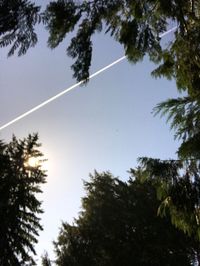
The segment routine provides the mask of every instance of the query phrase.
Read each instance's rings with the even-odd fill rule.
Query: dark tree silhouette
[[[50,260],[47,252],[45,252],[45,253],[42,257],[42,266],[51,266],[52,264],[51,265],[51,260]]]
[[[42,17],[39,13],[40,8],[30,1],[26,0],[0,0],[0,47],[5,47],[11,44],[11,48],[9,51],[8,56],[13,55],[16,50],[18,50],[18,56],[25,54],[29,48],[34,46],[37,42],[37,36],[34,29],[35,25],[41,21]]]
[[[177,193],[179,194],[180,187],[184,190],[184,182],[188,183],[188,170],[190,186],[194,186],[194,180],[199,183],[199,152],[200,144],[199,117],[200,83],[200,0],[146,0],[142,1],[118,0],[96,0],[86,1],[64,0],[51,1],[46,7],[44,12],[40,14],[40,7],[36,6],[33,1],[21,0],[0,0],[0,46],[11,45],[10,56],[17,49],[19,55],[24,54],[28,48],[35,45],[37,38],[34,28],[41,20],[45,23],[45,27],[49,32],[48,44],[50,48],[55,48],[63,41],[68,33],[74,30],[75,34],[67,48],[67,52],[75,61],[73,65],[74,76],[77,80],[88,79],[93,47],[92,37],[95,33],[103,31],[111,36],[124,47],[125,53],[130,61],[136,63],[146,55],[159,66],[151,74],[156,77],[164,76],[169,79],[175,79],[179,91],[186,91],[186,98],[173,99],[161,104],[157,107],[160,112],[168,115],[172,122],[171,126],[176,130],[176,136],[181,137],[182,143],[178,151],[178,161],[174,164],[183,165],[177,168],[176,183],[178,187]],[[189,224],[187,214],[184,208],[184,200],[186,196],[191,200],[194,211],[198,213],[199,203],[194,206],[193,197],[189,190],[185,195],[181,204],[184,209],[176,208],[176,215],[181,225],[180,217],[193,228],[193,223]],[[162,45],[159,35],[169,29],[169,22],[177,26],[175,33],[167,45]],[[159,166],[161,176],[165,175],[165,164],[170,161],[165,161]],[[198,237],[200,229],[197,217],[195,223],[195,231]],[[143,173],[149,171],[149,177],[152,169],[143,165]],[[197,196],[194,202],[200,202]],[[170,164],[173,170],[174,163]],[[191,229],[183,230],[189,232]],[[146,158],[143,162],[147,163]]]
[[[78,2],[71,0],[52,1],[46,8],[47,25],[50,35],[48,44],[52,48],[56,47],[65,37],[68,32],[73,31],[75,26],[79,27],[75,35],[67,49],[69,55],[76,60],[72,67],[74,71],[74,76],[79,80],[84,79],[88,77],[92,54],[92,35],[103,30],[124,46],[125,53],[130,61],[135,62],[143,59],[144,55],[148,54],[151,60],[156,63],[160,63],[160,65],[153,73],[156,77],[163,76],[176,79],[177,85],[180,90],[188,90],[191,95],[197,96],[199,93],[200,80],[199,76],[200,54],[199,46],[200,18],[200,0],[171,0],[167,1],[159,0],[132,1],[126,0],[116,0],[108,1],[98,0]],[[166,31],[169,27],[169,22],[173,22],[177,27],[175,34],[167,46],[162,46],[159,35]]]
[[[160,215],[164,215],[168,211],[170,214],[172,223],[194,238],[200,241],[200,159],[200,116],[199,101],[192,96],[185,97],[174,99],[170,99],[157,105],[155,109],[156,114],[160,113],[167,116],[167,120],[171,123],[171,127],[175,133],[175,137],[182,141],[178,151],[178,159],[174,160],[164,160],[149,158],[139,158],[139,169],[133,170],[136,175],[141,177],[141,180],[153,180],[156,189],[157,189],[159,198],[162,202],[159,208]]]
[[[48,45],[52,48],[57,47],[65,38],[68,33],[74,31],[76,35],[72,39],[67,49],[68,55],[76,60],[72,66],[74,71],[74,75],[77,80],[87,79],[89,75],[89,71],[92,55],[92,36],[97,32],[104,31],[109,34],[118,42],[124,46],[125,53],[130,61],[137,62],[142,59],[148,53],[150,60],[161,65],[152,74],[157,77],[164,76],[170,79],[175,78],[179,89],[188,91],[190,95],[198,97],[199,93],[200,80],[199,76],[200,64],[200,50],[199,46],[200,32],[200,0],[146,0],[142,1],[118,0],[111,0],[107,1],[101,0],[84,1],[66,0],[51,1],[47,6],[45,11],[41,13],[40,8],[34,4],[34,1],[20,0],[0,0],[0,46],[4,46],[11,45],[10,56],[17,49],[19,55],[24,54],[30,46],[34,46],[37,41],[37,37],[34,29],[35,25],[42,20],[49,33]],[[166,47],[162,45],[159,35],[166,31],[169,27],[169,22],[177,26],[174,36]]]
[[[150,181],[143,184],[136,180],[130,179],[127,183],[115,178],[108,172],[100,174],[95,172],[90,181],[84,183],[87,195],[82,199],[82,210],[78,218],[74,220],[74,224],[63,223],[57,240],[55,243],[55,248],[57,257],[55,265],[64,266],[68,265],[73,266],[99,265],[106,266],[114,265],[125,266],[135,265],[139,266],[174,265],[191,265],[194,260],[194,251],[195,243],[190,241],[190,239],[181,232],[176,230],[171,224],[168,219],[162,219],[157,216],[157,210],[159,203],[156,198],[156,192]]]
[[[41,202],[36,198],[36,194],[41,193],[41,184],[45,183],[46,174],[41,168],[41,162],[34,166],[30,166],[27,160],[30,158],[38,158],[42,157],[42,153],[38,150],[39,146],[37,134],[33,134],[22,140],[17,140],[15,136],[10,143],[6,144],[2,142],[0,144],[0,221],[0,265],[16,266],[29,265],[36,265],[32,256],[35,252],[34,246],[37,242],[37,236],[42,227],[40,223],[40,214],[43,212],[41,208]]]

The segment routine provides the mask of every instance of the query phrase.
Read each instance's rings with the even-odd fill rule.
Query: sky
[[[126,172],[137,165],[137,158],[143,156],[166,159],[175,158],[178,143],[174,141],[173,134],[163,118],[153,117],[152,110],[156,104],[167,99],[178,95],[174,81],[170,81],[163,79],[153,79],[149,73],[156,67],[146,57],[143,61],[134,65],[125,60],[91,80],[86,86],[78,87],[50,104],[5,129],[0,132],[0,139],[9,142],[14,133],[18,138],[25,138],[29,133],[38,132],[42,145],[41,149],[48,160],[45,166],[48,172],[47,182],[42,188],[44,193],[39,197],[43,202],[44,213],[41,222],[44,228],[40,235],[36,249],[39,259],[45,250],[49,252],[51,258],[54,258],[52,241],[57,238],[62,220],[71,223],[81,209],[81,199],[84,195],[83,180],[89,180],[89,173],[93,173],[95,168],[99,172],[108,170],[123,180],[127,180],[130,175]],[[39,26],[38,31],[39,42],[36,47],[29,50],[25,56],[21,57],[14,56],[7,59],[7,49],[0,49],[0,62],[1,66],[0,79],[0,126],[1,126],[45,100],[76,83],[72,77],[73,73],[70,67],[72,61],[66,54],[66,48],[69,42],[71,35],[55,50],[50,50],[46,43],[48,34],[43,28]],[[96,34],[93,39],[93,54],[91,74],[124,55],[123,48],[106,34]],[[163,38],[163,42],[170,40],[170,35]]]

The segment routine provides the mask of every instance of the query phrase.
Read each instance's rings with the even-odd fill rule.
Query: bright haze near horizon
[[[0,132],[0,138],[7,142],[11,140],[13,133],[19,138],[24,138],[30,133],[38,132],[43,152],[48,161],[45,165],[48,172],[47,182],[43,187],[43,193],[40,197],[43,202],[44,213],[41,222],[45,230],[40,233],[39,242],[36,247],[39,259],[45,249],[49,253],[51,258],[54,259],[52,241],[57,238],[61,221],[73,222],[73,218],[77,217],[81,206],[81,199],[84,195],[83,180],[89,180],[89,173],[93,173],[95,168],[99,172],[108,170],[123,180],[127,180],[130,175],[126,172],[137,165],[137,158],[143,156],[166,159],[175,158],[178,144],[174,140],[173,135],[164,119],[153,116],[152,109],[159,102],[178,95],[174,81],[168,81],[164,79],[153,79],[149,73],[156,67],[146,57],[143,61],[134,65],[125,60],[91,80],[86,86],[79,87]],[[0,98],[0,127],[6,123],[77,82],[72,77],[73,73],[70,67],[73,61],[66,55],[66,48],[69,42],[71,35],[55,50],[50,50],[47,46],[47,33],[41,25],[38,29],[39,41],[35,48],[29,50],[25,56],[21,57],[14,56],[7,59],[7,49],[1,49]],[[94,35],[94,47],[91,74],[109,64],[122,56],[124,52],[122,47],[107,35],[101,34]],[[166,43],[174,35],[171,33],[162,39]]]

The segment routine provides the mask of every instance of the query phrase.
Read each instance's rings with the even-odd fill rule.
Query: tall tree
[[[182,141],[178,151],[178,159],[174,160],[164,160],[148,158],[139,158],[139,168],[132,171],[142,180],[152,180],[157,191],[158,197],[161,202],[159,209],[159,214],[162,216],[169,212],[173,224],[200,242],[200,160],[200,155],[199,151],[200,145],[200,115],[199,100],[194,97],[189,96],[175,99],[170,99],[157,105],[155,109],[156,114],[160,113],[167,116],[167,121],[170,122],[171,126],[175,133],[175,137]],[[198,247],[198,262],[200,266],[200,247]]]
[[[161,203],[159,207],[159,213],[162,215],[170,213],[171,218],[172,222],[178,227],[189,234],[200,239],[200,231],[199,226],[200,214],[199,210],[200,186],[199,165],[194,161],[168,160],[164,160],[147,158],[140,158],[140,164],[138,169],[132,169],[132,173],[141,181],[148,181],[148,183],[150,179],[157,190],[157,195],[159,200],[161,200]]]
[[[10,143],[6,144],[2,142],[0,144],[0,221],[0,265],[16,266],[29,265],[35,265],[34,259],[32,257],[35,253],[34,245],[37,243],[38,232],[43,229],[40,223],[40,214],[43,212],[41,208],[41,202],[36,197],[37,193],[41,193],[41,184],[45,183],[46,174],[41,168],[41,162],[33,166],[29,165],[29,158],[42,158],[42,154],[38,149],[40,146],[37,134],[33,134],[22,140],[17,140],[15,136]]]
[[[100,174],[95,172],[90,181],[84,183],[87,195],[82,199],[82,210],[78,218],[74,220],[74,224],[63,223],[57,240],[55,243],[55,247],[57,258],[55,263],[59,266],[64,266],[68,265],[73,266],[96,265],[100,266],[121,265],[127,266],[134,265],[140,266],[173,265],[191,265],[194,260],[194,254],[195,242],[191,242],[189,238],[172,226],[168,219],[162,219],[157,216],[157,210],[159,203],[156,198],[156,191],[150,182],[143,184],[130,178],[127,183],[115,178],[108,172]]]
[[[178,155],[178,160],[163,160],[148,158],[141,158],[140,160],[139,171],[135,171],[143,178],[152,179],[156,182],[156,186],[159,191],[160,199],[163,199],[162,209],[164,212],[167,207],[170,211],[172,222],[174,223],[188,233],[193,235],[200,240],[200,226],[199,222],[200,216],[200,167],[199,163],[200,158],[200,154],[199,150],[200,146],[200,112],[199,101],[190,96],[174,99],[170,99],[157,105],[155,109],[155,114],[167,115],[167,119],[175,133],[175,137],[182,141],[177,153]]]
[[[75,31],[75,36],[71,41],[67,49],[67,54],[76,60],[72,66],[75,78],[79,80],[88,78],[92,55],[92,36],[97,32],[104,31],[109,34],[118,42],[124,46],[125,53],[130,61],[137,62],[142,59],[147,54],[151,60],[160,65],[151,73],[156,77],[164,76],[170,79],[174,78],[180,91],[187,91],[188,95],[183,99],[172,100],[160,105],[160,111],[168,112],[173,121],[171,126],[178,129],[177,136],[181,137],[183,142],[178,152],[179,156],[178,160],[185,160],[180,163],[184,165],[189,165],[189,169],[193,169],[190,178],[192,183],[199,174],[199,149],[200,145],[199,122],[200,80],[200,48],[199,44],[200,34],[200,0],[145,0],[141,1],[137,0],[133,1],[127,0],[111,0],[107,1],[101,0],[82,1],[78,2],[74,0],[62,0],[52,1],[47,5],[46,10],[43,14],[39,13],[40,8],[29,1],[25,0],[10,1],[0,0],[0,46],[13,45],[9,54],[13,54],[14,51],[19,48],[19,55],[25,53],[29,47],[35,45],[37,38],[33,28],[42,18],[49,33],[48,45],[52,48],[57,47],[65,38],[69,32]],[[168,29],[171,22],[177,26],[175,33],[168,45],[161,45],[161,40],[159,36]],[[180,166],[177,171],[185,171],[184,178],[177,177],[178,182],[183,180],[187,182],[187,168]],[[187,161],[192,159],[196,161],[193,164]],[[189,193],[187,197],[192,196]]]

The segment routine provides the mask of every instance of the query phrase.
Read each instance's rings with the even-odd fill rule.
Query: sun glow
[[[25,165],[26,163],[26,166],[33,167],[38,167],[39,165],[39,159],[35,157],[31,157],[26,161]]]

